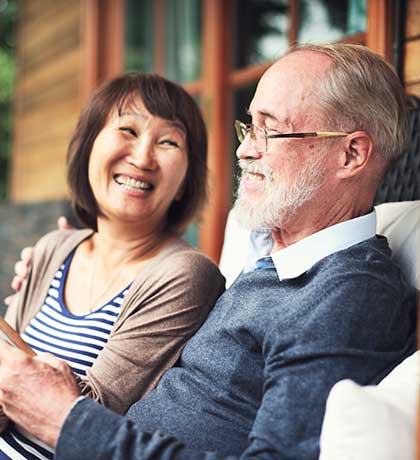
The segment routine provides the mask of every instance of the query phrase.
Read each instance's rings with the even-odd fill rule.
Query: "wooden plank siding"
[[[81,105],[81,87],[83,52],[81,38],[82,10],[80,1],[34,0],[21,0],[20,7],[18,42],[18,61],[15,110],[15,127],[10,186],[10,199],[16,202],[28,202],[67,197],[67,188],[65,182],[65,158],[68,141],[75,126]]]
[[[405,58],[404,79],[407,84],[411,84],[416,82],[420,82],[420,38],[415,40],[406,42],[405,53]]]
[[[416,38],[414,37],[420,38],[420,0],[408,0],[407,11],[406,35],[407,38]]]
[[[411,94],[415,94],[420,96],[420,0],[408,0],[407,5],[407,16],[405,40],[404,76],[404,80],[406,91]]]

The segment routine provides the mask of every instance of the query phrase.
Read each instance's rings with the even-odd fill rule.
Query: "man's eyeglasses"
[[[242,143],[246,136],[249,134],[254,147],[258,153],[265,153],[268,149],[268,139],[283,138],[314,138],[318,137],[321,138],[344,137],[350,133],[338,132],[329,132],[325,131],[319,132],[289,133],[277,133],[269,134],[267,130],[252,124],[246,124],[238,120],[236,120],[234,124],[237,137],[240,143]]]

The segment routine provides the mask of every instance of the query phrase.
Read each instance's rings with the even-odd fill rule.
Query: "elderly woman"
[[[200,112],[192,98],[181,87],[158,76],[133,73],[118,77],[98,90],[82,113],[68,150],[67,178],[76,215],[88,229],[76,231],[56,231],[42,238],[35,248],[31,273],[25,285],[7,312],[6,319],[35,351],[52,353],[68,363],[79,381],[82,393],[121,413],[155,386],[164,371],[175,364],[184,345],[202,323],[224,288],[224,279],[211,261],[185,243],[179,234],[197,213],[205,200],[207,142],[206,129]],[[18,428],[11,425],[2,435],[0,442],[0,458],[53,458],[53,453]]]

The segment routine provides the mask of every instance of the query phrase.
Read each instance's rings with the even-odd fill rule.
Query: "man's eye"
[[[135,130],[129,127],[119,127],[120,131],[126,132],[135,137],[137,137],[137,134]]]
[[[283,133],[277,129],[272,128],[268,128],[267,126],[266,131],[266,133],[269,135],[275,135]]]
[[[269,133],[277,132],[279,131],[275,128],[273,128],[264,124],[263,128]]]

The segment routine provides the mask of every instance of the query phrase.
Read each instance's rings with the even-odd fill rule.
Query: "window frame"
[[[199,228],[199,248],[216,262],[219,260],[223,242],[225,224],[231,201],[232,172],[232,145],[230,121],[233,113],[233,95],[235,90],[256,82],[272,63],[272,61],[239,69],[231,69],[232,41],[228,35],[234,14],[234,0],[203,0],[202,61],[202,78],[187,83],[183,86],[194,96],[200,95],[202,108],[209,132],[209,202],[205,209]],[[86,73],[82,90],[85,99],[99,83],[125,70],[124,69],[124,0],[87,0],[84,30],[86,43],[85,63]],[[344,37],[343,42],[364,44],[392,62],[393,6],[392,0],[367,0],[367,32]],[[164,75],[165,45],[165,0],[154,0],[154,8],[155,72]],[[296,43],[298,19],[298,0],[289,0],[289,43]]]

